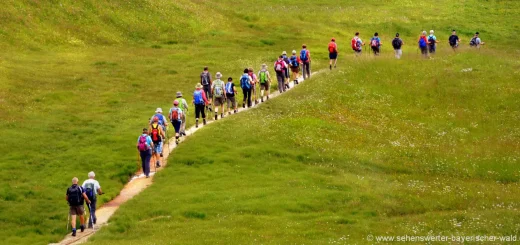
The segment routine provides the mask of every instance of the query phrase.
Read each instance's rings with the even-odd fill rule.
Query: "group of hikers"
[[[93,228],[96,223],[97,219],[95,212],[96,211],[97,195],[102,195],[103,193],[101,187],[99,183],[95,178],[95,173],[92,171],[88,173],[88,179],[84,181],[82,185],[78,185],[79,180],[76,176],[72,180],[72,186],[69,187],[66,192],[66,199],[69,205],[69,219],[67,222],[67,231],[68,229],[69,220],[71,222],[72,232],[72,236],[76,236],[76,217],[79,216],[80,222],[80,229],[82,233],[85,228],[84,205],[85,201],[89,210],[89,222],[88,224],[89,228]]]
[[[418,41],[418,48],[423,56],[425,57],[436,52],[437,44],[439,42],[434,34],[434,30],[430,30],[428,37],[426,31],[422,31]],[[332,38],[328,46],[329,56],[329,68],[336,67],[337,58],[338,54],[338,50],[335,38]],[[374,55],[376,56],[380,55],[382,43],[378,33],[376,31],[370,41],[369,45]],[[365,44],[359,36],[359,32],[356,32],[354,37],[351,40],[351,47],[357,56],[362,54],[363,47]],[[395,33],[395,37],[392,41],[392,45],[396,58],[400,59],[402,55],[402,47],[404,43],[400,37],[399,33]],[[452,30],[452,35],[448,38],[448,42],[452,49],[455,50],[459,47],[460,40],[456,33],[456,30]],[[484,45],[479,36],[479,32],[476,32],[468,44],[472,47],[480,48],[481,45]]]

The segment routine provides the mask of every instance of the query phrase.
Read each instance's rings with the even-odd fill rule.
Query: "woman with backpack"
[[[269,99],[269,94],[271,79],[269,72],[267,69],[267,65],[266,64],[262,64],[261,70],[259,72],[257,77],[258,77],[260,85],[260,90],[261,102],[264,102],[264,90],[267,97],[265,98],[268,99]]]
[[[183,113],[182,109],[180,109],[178,101],[174,101],[173,106],[170,110],[169,115],[170,120],[174,128],[175,132],[176,145],[177,144],[179,144],[180,131],[182,123]]]
[[[138,138],[136,148],[137,146],[138,152],[139,150],[141,160],[143,173],[145,174],[146,178],[149,178],[150,170],[150,159],[151,161],[153,143],[151,138],[148,134],[148,130],[147,128],[143,128],[142,133]]]
[[[375,56],[379,56],[380,55],[381,47],[382,43],[380,38],[379,37],[377,31],[372,38],[370,42],[370,45],[373,52]]]
[[[219,119],[218,118],[218,112],[220,106],[221,112],[221,118],[224,118],[224,102],[226,98],[225,93],[225,85],[223,81],[221,80],[222,74],[219,72],[217,72],[216,75],[217,80],[213,81],[211,89],[212,96],[213,94],[214,102],[215,120]]]
[[[193,103],[195,107],[196,127],[197,128],[198,128],[199,116],[202,116],[203,121],[203,125],[206,125],[206,121],[205,108],[209,103],[207,99],[203,90],[202,91],[203,86],[199,83],[198,83],[195,88],[196,88],[193,94]]]
[[[428,51],[427,47],[428,45],[428,41],[426,35],[427,34],[426,31],[422,31],[422,35],[420,37],[418,43],[420,51],[421,49],[421,53],[425,59],[428,55]]]
[[[274,64],[274,69],[276,73],[277,83],[278,81],[278,87],[279,93],[282,93],[286,91],[285,82],[285,70],[284,70],[287,66],[287,65],[283,59],[283,56],[280,55],[278,59]]]
[[[291,79],[292,79],[295,85],[299,84],[298,83],[298,80],[300,69],[301,60],[299,58],[296,54],[297,54],[296,50],[294,50],[292,51],[292,55],[290,58],[291,75]]]
[[[252,84],[251,88],[252,100],[253,101],[255,102],[255,105],[258,104],[258,99],[256,90],[256,86],[258,83],[258,78],[254,73],[254,71],[252,67],[248,68],[248,74],[251,78]]]
[[[240,79],[240,85],[242,89],[243,93],[243,103],[242,105],[244,109],[246,106],[246,100],[247,102],[247,107],[251,107],[252,104],[251,99],[251,95],[252,79],[249,75],[249,69],[245,67],[244,72]]]
[[[158,117],[154,117],[153,122],[149,127],[148,131],[154,145],[152,154],[156,161],[156,166],[158,169],[161,165],[161,160],[163,148],[163,140],[165,137],[165,133],[162,128],[158,121],[159,121]]]

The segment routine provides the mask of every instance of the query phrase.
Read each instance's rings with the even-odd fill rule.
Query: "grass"
[[[157,177],[156,184],[123,207],[113,219],[112,224],[92,239],[98,244],[139,242],[144,233],[162,243],[311,243],[356,242],[368,233],[429,232],[473,232],[509,234],[517,233],[518,145],[518,54],[514,34],[520,30],[516,20],[519,5],[513,1],[442,1],[437,4],[394,1],[386,3],[377,2],[287,1],[258,1],[253,5],[245,1],[222,1],[207,3],[195,1],[87,1],[7,1],[0,11],[0,49],[0,132],[5,140],[0,142],[0,233],[7,244],[44,244],[60,240],[65,233],[66,209],[63,194],[73,175],[84,180],[88,171],[94,170],[106,193],[100,202],[112,199],[136,169],[135,139],[156,107],[168,108],[175,92],[181,89],[188,99],[203,66],[210,66],[211,71],[238,77],[244,67],[268,63],[283,50],[289,51],[306,42],[312,53],[314,71],[326,66],[326,44],[331,36],[337,37],[341,53],[340,70],[322,74],[293,92],[262,107],[204,129],[181,146],[170,161],[174,163]],[[438,56],[429,62],[418,59],[413,44],[421,30],[435,29],[438,39],[446,40],[452,28],[456,28],[465,44],[474,31],[479,31],[487,45],[480,53],[462,49],[460,54],[453,55],[442,42]],[[365,41],[377,30],[386,44],[381,59],[362,58],[359,63],[347,55],[350,38],[355,31],[360,31]],[[404,61],[393,61],[389,44],[394,32],[400,32],[406,44]],[[164,235],[175,228],[177,237]],[[282,14],[289,17],[281,21],[275,16]],[[466,68],[473,68],[471,72],[460,72]]]

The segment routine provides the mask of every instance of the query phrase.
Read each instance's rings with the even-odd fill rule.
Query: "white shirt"
[[[84,181],[82,185],[83,188],[86,189],[86,184],[93,184],[94,186],[94,190],[95,188],[94,192],[96,196],[98,191],[101,187],[98,181],[94,179],[88,179]]]

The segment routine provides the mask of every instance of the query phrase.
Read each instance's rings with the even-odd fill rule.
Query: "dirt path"
[[[119,195],[109,202],[98,208],[96,212],[97,220],[97,224],[95,225],[95,229],[85,229],[84,233],[78,231],[76,237],[72,237],[70,233],[60,242],[53,244],[68,245],[80,244],[87,241],[89,237],[96,233],[99,229],[108,224],[109,218],[116,212],[120,205],[131,199],[152,184],[154,176],[157,172],[159,172],[167,166],[167,159],[168,157],[176,147],[175,138],[170,138],[169,143],[165,144],[163,152],[163,162],[161,168],[157,168],[155,172],[151,171],[150,178],[146,178],[140,169],[131,180],[124,186]],[[199,129],[205,127],[199,124],[199,128],[192,127],[186,130],[187,136],[181,139],[181,143],[187,137],[195,133]],[[239,108],[238,113],[249,110],[261,105],[263,103],[259,103],[249,108]],[[270,100],[282,94],[277,91],[270,95]],[[153,159],[150,163],[151,170],[155,170],[153,167],[154,162]],[[290,84],[291,90],[295,87],[292,81]],[[208,125],[216,121],[210,120],[207,123]],[[208,119],[212,119],[212,114],[210,114]],[[321,71],[312,73],[313,76]],[[300,83],[303,82],[302,78],[299,78]],[[260,95],[259,90],[256,94]]]

